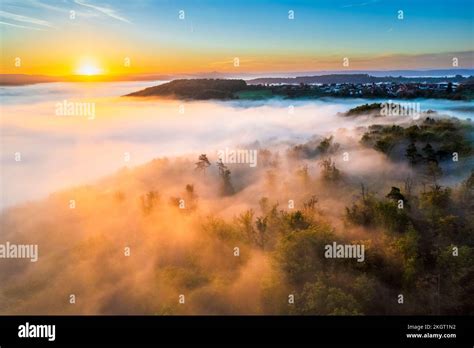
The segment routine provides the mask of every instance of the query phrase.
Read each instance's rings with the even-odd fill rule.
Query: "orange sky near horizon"
[[[143,55],[139,53],[128,55],[114,55],[109,52],[86,54],[77,55],[72,54],[63,58],[59,55],[52,55],[57,58],[50,59],[50,55],[39,52],[33,57],[20,51],[18,55],[6,54],[2,55],[0,70],[0,74],[20,74],[58,76],[81,75],[105,75],[116,76],[150,74],[169,74],[219,72],[236,74],[243,73],[297,72],[327,70],[378,70],[413,69],[412,61],[416,60],[419,56],[404,56],[402,60],[398,55],[391,55],[372,57],[348,57],[349,66],[343,65],[345,56],[339,55],[319,57],[265,55],[255,56],[232,56],[193,54],[170,54],[162,55],[158,52],[154,55]],[[430,58],[437,61],[442,66],[449,67],[452,55],[447,54]]]

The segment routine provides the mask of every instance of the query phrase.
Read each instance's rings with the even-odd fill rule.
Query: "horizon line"
[[[108,77],[114,78],[121,77],[128,77],[149,76],[158,75],[167,76],[190,75],[204,75],[208,74],[233,75],[241,75],[290,74],[324,73],[333,73],[344,74],[347,72],[376,72],[395,72],[399,71],[416,72],[443,71],[442,70],[452,71],[461,70],[472,70],[474,73],[474,66],[472,67],[457,67],[435,68],[402,68],[380,69],[328,69],[314,70],[292,71],[263,71],[259,72],[251,71],[238,72],[222,71],[214,71],[180,72],[166,73],[154,72],[122,74],[95,74],[91,75],[79,74],[59,74],[61,75],[38,73],[33,74],[23,73],[0,73],[0,76],[25,76],[38,77],[63,78],[70,78],[68,77],[81,78]]]

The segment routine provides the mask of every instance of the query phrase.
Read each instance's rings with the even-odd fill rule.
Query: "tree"
[[[206,154],[201,154],[199,157],[198,162],[195,163],[196,167],[195,170],[197,170],[201,172],[205,172],[205,171],[211,164],[209,160],[208,159]]]
[[[222,195],[231,195],[235,192],[233,186],[231,182],[231,176],[230,178],[231,173],[229,169],[225,165],[222,160],[221,158],[217,163],[219,174],[222,180],[221,191]]]
[[[155,191],[149,191],[146,195],[142,195],[140,198],[142,210],[145,215],[149,214],[153,209],[155,205],[159,202],[160,198],[159,192]]]
[[[307,165],[303,165],[302,167],[297,170],[297,174],[301,181],[304,187],[308,185],[310,181],[308,166]]]
[[[340,177],[341,177],[340,172],[335,166],[335,162],[333,162],[331,158],[326,158],[328,159],[323,159],[319,164],[322,169],[322,176],[324,180],[334,182],[339,181]]]
[[[292,213],[288,216],[289,218],[288,222],[292,230],[300,230],[308,228],[310,224],[305,218],[305,217],[302,212],[298,210],[297,212]]]
[[[405,203],[406,201],[405,197],[403,195],[398,187],[392,187],[390,192],[386,195],[386,197],[393,200],[397,202],[401,200]]]
[[[254,211],[251,209],[240,214],[237,218],[237,222],[240,227],[243,231],[246,238],[250,243],[254,243],[255,241],[255,231],[253,225]]]
[[[395,144],[393,140],[390,136],[386,136],[376,141],[374,146],[376,150],[382,152],[388,156],[393,148]]]
[[[291,285],[298,287],[302,286],[308,281],[314,280],[317,275],[324,267],[324,265],[335,264],[324,257],[324,250],[325,246],[337,240],[330,226],[322,225],[314,225],[307,229],[302,230],[286,229],[276,246],[275,254],[276,260]]]
[[[186,198],[185,200],[187,209],[191,210],[195,210],[197,206],[197,201],[198,197],[195,192],[194,189],[194,185],[188,184],[187,184],[185,190],[186,188]]]
[[[331,147],[333,139],[333,138],[332,134],[330,137],[325,138],[321,141],[317,147],[317,148],[322,155],[327,154]]]
[[[323,281],[319,280],[313,283],[306,283],[304,286],[301,297],[301,301],[298,301],[296,305],[296,311],[300,314],[337,315],[358,315],[362,314],[362,307],[353,296],[340,288],[328,286]]]
[[[317,199],[316,195],[312,195],[310,199],[307,201],[303,203],[304,209],[307,211],[311,211],[311,212],[315,210],[316,205],[318,202],[318,197]]]
[[[439,178],[442,176],[442,170],[439,166],[437,161],[429,161],[428,164],[424,174],[425,178],[431,181],[432,185],[436,186]]]
[[[420,198],[420,202],[423,208],[433,209],[441,211],[447,209],[451,204],[451,189],[448,187],[443,189],[440,185],[433,185],[430,190],[421,194]]]
[[[448,93],[452,93],[453,91],[453,86],[452,82],[449,82],[447,86],[446,92]]]
[[[412,192],[413,182],[411,178],[409,177],[407,177],[404,182],[404,189],[409,198],[410,197]]]
[[[263,251],[264,250],[265,240],[265,235],[267,228],[267,217],[258,217],[256,220],[256,225],[258,233],[258,240],[257,242]]]
[[[472,211],[474,211],[474,171],[471,171],[470,177],[463,181],[460,187],[460,200],[463,205]]]
[[[402,233],[406,231],[409,225],[410,221],[409,217],[404,209],[399,209],[397,204],[393,202],[379,201],[373,207],[374,221],[374,225],[383,227],[387,229],[388,231]]]
[[[269,199],[267,197],[263,197],[259,200],[259,204],[262,214],[266,214],[268,213],[270,208],[269,207]]]
[[[396,248],[397,254],[401,254],[402,258],[403,266],[403,283],[408,286],[414,283],[416,276],[420,270],[420,260],[418,252],[419,248],[420,236],[411,224],[407,229],[406,233],[395,239],[393,246]]]
[[[405,156],[408,158],[411,164],[416,164],[420,156],[419,154],[416,146],[415,143],[412,143],[407,147]]]
[[[427,143],[425,147],[422,150],[426,156],[426,160],[429,162],[436,162],[437,164],[436,154],[433,148],[430,143]]]

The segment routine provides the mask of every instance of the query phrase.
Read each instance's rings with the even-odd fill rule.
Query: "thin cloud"
[[[14,20],[14,21],[32,24],[49,27],[53,28],[53,26],[48,22],[43,20],[25,16],[12,13],[5,11],[1,11],[0,9],[0,17],[6,18],[10,20]]]
[[[84,2],[84,1],[79,0],[75,0],[75,3],[86,7],[91,8],[104,14],[110,17],[127,23],[131,23],[129,20],[117,14],[115,10],[108,8],[98,6],[89,4]]]
[[[21,25],[9,23],[1,21],[0,20],[0,24],[3,25],[10,26],[18,28],[27,29],[29,30],[44,31],[43,29],[35,28]]]
[[[373,1],[369,1],[360,3],[349,4],[341,6],[341,8],[357,7],[370,5],[376,3],[380,1],[381,0],[371,0]]]
[[[59,12],[67,13],[69,11],[63,8],[47,4],[37,0],[30,0],[30,3],[35,6]]]
[[[69,14],[71,10],[70,8],[64,8],[44,3],[38,0],[29,0],[32,6],[39,8],[48,10],[56,12],[60,12],[65,14],[67,13]],[[88,12],[85,12],[74,10],[77,17],[91,18],[99,16],[100,15],[90,10],[85,10]]]

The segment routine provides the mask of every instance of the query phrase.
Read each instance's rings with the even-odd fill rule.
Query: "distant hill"
[[[276,74],[267,74],[267,77],[287,77],[308,76],[312,76],[348,74],[365,74],[377,77],[397,77],[401,76],[406,77],[440,77],[461,75],[464,76],[469,76],[474,75],[474,69],[462,68],[450,68],[446,69],[434,69],[412,70],[336,70],[296,72]],[[255,78],[260,77],[264,77],[262,76],[255,76]]]
[[[473,77],[463,77],[462,75],[438,77],[401,77],[403,76],[396,77],[392,76],[378,77],[367,74],[329,74],[331,75],[302,76],[291,78],[260,78],[249,80],[246,82],[251,85],[264,84],[315,84],[352,83],[356,84],[367,83],[389,82],[408,83],[425,82],[429,83],[444,82],[462,82]]]
[[[42,83],[57,82],[58,78],[57,77],[41,75],[14,74],[0,74],[0,85],[9,86],[15,86],[33,84]]]
[[[140,97],[163,96],[172,96],[180,98],[197,100],[218,99],[235,99],[235,93],[241,91],[248,89],[246,82],[244,80],[206,79],[191,79],[187,80],[179,79],[157,86],[151,87],[126,95],[129,97]]]
[[[125,95],[129,97],[167,97],[179,99],[202,100],[216,99],[221,100],[260,100],[275,97],[294,99],[299,98],[313,99],[322,97],[359,98],[398,98],[402,99],[425,98],[436,98],[456,100],[472,100],[474,96],[474,86],[470,83],[473,77],[465,78],[460,76],[453,79],[461,83],[454,89],[452,84],[446,83],[446,79],[438,79],[444,83],[437,85],[432,79],[429,86],[413,83],[412,79],[405,79],[400,83],[387,78],[379,78],[362,74],[360,75],[329,75],[325,76],[278,79],[265,79],[271,81],[277,80],[282,82],[273,84],[266,83],[250,84],[244,80],[232,79],[179,79]],[[382,81],[387,82],[393,82],[393,84],[373,85],[371,84]],[[316,80],[325,85],[310,84]],[[295,79],[301,83],[294,83]]]

